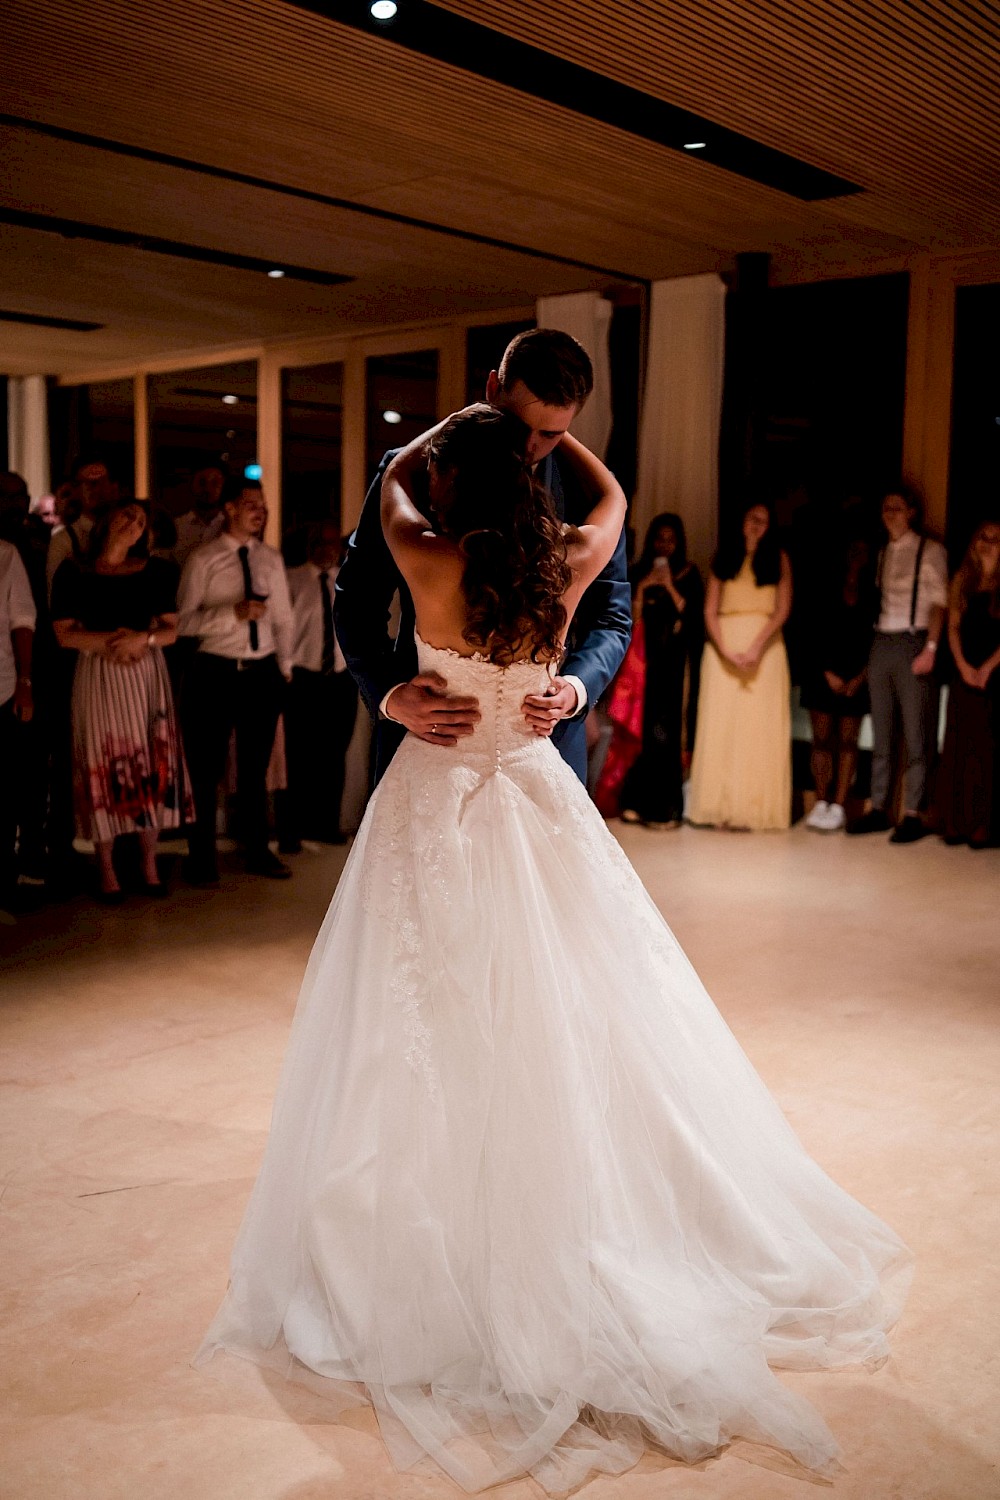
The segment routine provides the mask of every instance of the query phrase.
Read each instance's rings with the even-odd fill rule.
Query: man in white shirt
[[[33,713],[31,673],[33,637],[36,620],[36,612],[27,574],[16,547],[10,542],[0,540],[0,901],[6,908],[12,904],[17,881],[16,847],[18,824],[18,799],[22,784],[19,773],[23,750],[22,726],[29,722]]]
[[[293,609],[293,675],[284,717],[289,788],[279,799],[279,850],[284,853],[299,852],[302,837],[334,845],[344,842],[340,827],[340,808],[343,795],[346,755],[356,721],[359,693],[336,637],[333,615],[333,597],[341,551],[341,537],[336,523],[323,521],[311,538],[308,563],[288,573]]]
[[[215,539],[221,534],[224,525],[223,498],[226,476],[220,465],[208,464],[192,476],[191,487],[194,504],[192,508],[176,520],[177,539],[171,551],[172,559],[182,568],[195,548]]]
[[[211,885],[218,882],[215,830],[217,795],[225,770],[231,732],[236,731],[239,814],[248,872],[272,878],[287,878],[292,871],[269,851],[266,773],[292,667],[292,613],[284,564],[279,553],[256,538],[265,511],[261,487],[256,482],[236,481],[228,487],[224,506],[226,527],[219,537],[193,551],[179,581],[179,633],[197,638],[199,644],[187,668],[182,695],[182,725],[195,803],[195,823],[189,835],[190,858],[185,873],[192,884]]]
[[[904,802],[903,817],[892,833],[891,843],[912,843],[930,832],[920,815],[924,808],[937,700],[934,669],[947,606],[948,592],[947,557],[943,545],[921,534],[919,505],[911,495],[896,490],[883,499],[882,517],[889,539],[879,561],[880,610],[868,666],[873,735],[871,809],[847,827],[850,834],[881,832],[891,827],[888,805],[891,789],[893,730],[896,709],[901,723],[905,753]]]

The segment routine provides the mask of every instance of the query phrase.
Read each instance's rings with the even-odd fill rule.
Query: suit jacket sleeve
[[[582,597],[570,630],[567,656],[561,667],[562,675],[579,677],[588,692],[585,710],[596,705],[620,667],[631,639],[632,625],[632,595],[627,576],[626,536],[623,530],[614,554],[608,564]],[[549,458],[547,470],[539,476],[549,486],[558,514],[573,525],[582,523],[590,506],[569,466],[561,463],[557,452]]]
[[[391,604],[403,581],[384,539],[380,517],[381,483],[385,469],[398,450],[392,450],[385,455],[366,496],[358,526],[349,541],[346,558],[336,577],[334,614],[336,634],[349,669],[357,682],[362,696],[373,718],[377,718],[381,701],[392,687],[407,679],[395,657],[394,645],[389,629]]]
[[[580,602],[571,629],[568,654],[561,667],[561,674],[576,676],[582,680],[587,690],[587,707],[594,707],[618,671],[628,647],[632,630],[632,596],[627,577],[626,539],[624,529],[611,560],[586,591]]]

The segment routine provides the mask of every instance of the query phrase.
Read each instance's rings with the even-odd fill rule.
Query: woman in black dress
[[[977,849],[996,842],[1000,834],[1000,809],[996,793],[1000,739],[1000,521],[988,521],[978,527],[952,585],[949,606],[949,640],[958,675],[950,687],[939,796],[941,830],[947,843],[966,843]]]
[[[690,762],[697,712],[701,657],[704,641],[704,587],[698,570],[687,559],[685,527],[679,514],[663,513],[650,522],[642,554],[632,570],[635,632],[627,661],[609,701],[609,714],[616,728],[596,800],[603,811],[608,811],[612,777],[621,779],[617,800],[623,820],[657,828],[677,827],[683,815],[683,779]],[[637,734],[641,706],[641,738]]]
[[[851,543],[826,600],[817,612],[812,649],[803,676],[801,702],[810,712],[813,730],[811,768],[817,799],[805,825],[818,832],[838,832],[846,826],[845,804],[856,773],[861,722],[870,708],[866,681],[868,658],[872,640],[876,603],[869,546],[858,538]]]
[[[163,891],[154,858],[159,830],[177,826],[191,814],[190,791],[162,649],[177,640],[176,565],[147,554],[148,522],[144,507],[134,502],[116,505],[94,525],[85,557],[63,561],[53,580],[52,623],[60,646],[78,653],[73,681],[72,712],[75,799],[78,831],[94,842],[99,864],[102,897],[114,904],[122,898],[113,862],[114,839],[125,834],[139,834],[144,878],[150,894]]]

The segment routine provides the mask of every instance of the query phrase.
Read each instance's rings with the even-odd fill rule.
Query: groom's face
[[[508,390],[502,387],[495,372],[491,372],[487,385],[486,395],[489,403],[516,416],[525,427],[526,433],[523,454],[529,464],[536,465],[554,449],[568,429],[578,410],[577,405],[557,406],[544,403],[519,379]]]

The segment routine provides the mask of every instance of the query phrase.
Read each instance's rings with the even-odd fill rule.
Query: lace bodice
[[[431,646],[416,633],[420,671],[435,671],[447,680],[450,691],[477,697],[482,718],[473,735],[461,741],[454,751],[461,759],[499,758],[544,742],[528,730],[521,707],[525,695],[543,691],[552,673],[546,665],[528,661],[517,662],[506,668],[497,666],[479,654],[464,656],[453,650]]]

